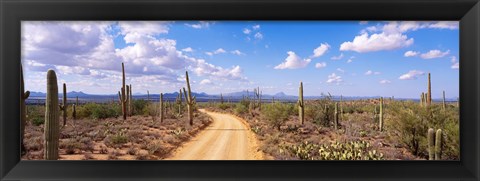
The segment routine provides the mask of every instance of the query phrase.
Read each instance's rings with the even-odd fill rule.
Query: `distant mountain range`
[[[67,97],[70,101],[77,97],[81,100],[86,100],[103,102],[112,100],[117,101],[119,96],[117,94],[103,95],[93,94],[89,94],[82,92],[72,91],[67,93]],[[250,91],[242,91],[236,92],[222,94],[225,101],[229,100],[233,101],[237,101],[248,95],[250,98],[254,98],[254,92]],[[283,92],[279,92],[272,95],[266,94],[262,94],[262,100],[269,100],[273,98],[279,100],[284,100],[293,101],[298,99],[298,96],[288,95]],[[202,102],[213,100],[220,100],[220,94],[211,95],[204,92],[198,93],[192,91],[192,96],[196,97],[197,101]],[[372,99],[376,99],[381,97],[379,96],[343,96],[342,99],[345,100]],[[38,99],[45,99],[47,93],[39,92],[31,92],[29,99],[33,100]],[[179,93],[176,92],[171,93],[164,93],[164,99],[168,101],[175,100]],[[136,93],[133,95],[134,99],[147,99],[148,95],[140,93]],[[150,94],[150,100],[154,100],[158,101],[160,96],[159,94]],[[305,96],[304,99],[318,99],[325,98],[324,96]],[[332,99],[337,100],[341,100],[340,96],[332,96]],[[397,100],[418,100],[414,99],[394,98]],[[63,93],[59,93],[59,98],[63,98]],[[445,101],[456,101],[456,99],[448,99]],[[442,101],[438,99],[434,99],[434,101]]]

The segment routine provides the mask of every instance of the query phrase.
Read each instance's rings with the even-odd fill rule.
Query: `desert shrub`
[[[433,128],[434,130],[441,129],[443,130],[443,142],[442,149],[443,159],[459,159],[459,113],[457,109],[450,107],[448,107],[444,112],[441,105],[433,104],[429,107],[422,107],[417,103],[411,102],[392,102],[384,112],[389,116],[384,125],[389,129],[391,134],[411,151],[415,155],[427,158],[428,156],[428,151],[427,132],[429,128]]]
[[[87,104],[80,106],[78,106],[77,111],[77,117],[80,118],[104,119],[113,117],[117,117],[122,114],[121,113],[121,109],[119,105],[117,104],[103,104],[91,103],[87,103]]]
[[[159,114],[159,109],[160,109],[158,105],[154,103],[148,103],[147,105],[143,107],[143,115],[146,116],[157,116],[158,112]]]
[[[140,99],[136,99],[138,100],[132,100],[133,114],[136,115],[140,115],[144,113],[143,111],[146,106],[147,106],[148,102],[146,100]]]
[[[45,109],[43,106],[33,105],[27,105],[27,119],[29,122],[30,120],[33,125],[38,126],[42,124],[44,124]]]
[[[239,115],[244,114],[248,112],[248,107],[243,104],[239,103],[238,103],[236,104],[235,105],[235,110],[234,108],[235,113]]]
[[[219,103],[221,104],[217,104],[217,107],[220,109],[225,110],[231,107],[230,104],[224,103]]]
[[[285,123],[285,121],[289,119],[290,114],[293,114],[293,105],[291,104],[286,104],[280,103],[276,102],[278,103],[268,104],[262,107],[262,116],[268,121],[269,125],[280,130],[280,126]]]

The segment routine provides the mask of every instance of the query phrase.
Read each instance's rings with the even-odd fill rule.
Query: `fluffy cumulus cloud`
[[[220,48],[212,52],[206,52],[204,53],[210,56],[214,56],[213,55],[226,53],[226,50],[222,49],[224,48]]]
[[[339,76],[334,73],[333,73],[329,75],[328,74],[328,78],[326,82],[329,83],[334,83],[338,84],[342,82],[343,81],[341,76]]]
[[[450,52],[450,50],[445,51],[443,52],[439,50],[431,50],[427,52],[420,55],[421,58],[424,59],[429,59],[440,58],[445,56],[449,54]]]
[[[94,81],[105,78],[109,78],[109,82],[104,83],[105,87],[121,79],[121,63],[124,62],[128,81],[139,86],[146,81],[154,80],[161,84],[183,83],[182,72],[186,69],[205,76],[209,79],[222,80],[246,80],[239,66],[228,68],[212,65],[200,59],[185,55],[184,52],[192,52],[193,48],[189,47],[178,50],[176,40],[165,38],[158,35],[168,34],[169,28],[169,22],[158,21],[134,22],[56,22],[52,21],[46,22],[22,22],[22,63],[31,76],[36,72],[44,72],[48,69],[58,70],[59,78],[63,75],[74,76],[83,76],[82,80]],[[122,47],[115,47],[114,38],[122,38],[126,45]],[[218,49],[211,53],[227,53],[222,49]]]
[[[323,56],[328,50],[330,47],[331,46],[327,43],[322,43],[321,45],[313,50],[313,56],[312,54],[311,58],[315,58]]]
[[[409,71],[410,72],[404,74],[399,77],[400,80],[412,80],[416,79],[421,76],[425,75],[425,73],[421,71],[416,70],[413,70]]]
[[[327,66],[327,63],[325,62],[319,62],[321,63],[316,63],[315,66],[317,68],[323,68]]]
[[[418,55],[419,53],[420,52],[412,51],[408,51],[404,53],[404,56],[407,57],[413,57]]]
[[[257,24],[243,29],[242,32],[247,36],[246,39],[248,41],[252,40],[253,39],[257,41],[262,40],[264,38],[264,34],[261,31],[261,26]]]
[[[202,85],[211,85],[214,83],[208,79],[204,79],[199,83]]]
[[[274,69],[296,69],[306,67],[311,61],[311,59],[303,59],[297,55],[293,51],[289,51],[288,53],[287,51],[288,56],[283,63],[280,64],[274,67]]]
[[[429,22],[407,21],[399,22],[393,21],[387,23],[383,25],[371,26],[361,31],[360,35],[354,37],[353,41],[343,42],[340,47],[340,51],[353,51],[361,53],[378,51],[387,50],[392,50],[407,47],[414,43],[414,39],[409,37],[405,34],[409,31],[415,31],[421,29],[429,28],[440,29],[458,29],[458,22],[454,21]]]
[[[368,35],[370,34],[365,33],[355,37],[353,41],[345,42],[341,44],[340,49],[342,51],[353,51],[361,53],[377,51],[386,50],[391,50],[410,46],[414,42],[413,38],[409,38],[405,35],[401,34],[390,34],[384,33]]]

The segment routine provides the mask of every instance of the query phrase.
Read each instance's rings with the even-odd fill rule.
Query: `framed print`
[[[199,180],[212,179],[269,180],[479,180],[478,117],[479,7],[478,1],[412,1],[357,1],[138,1],[1,1],[1,28],[1,121],[0,173],[3,180],[65,179],[69,180],[110,179],[140,180],[145,179]]]

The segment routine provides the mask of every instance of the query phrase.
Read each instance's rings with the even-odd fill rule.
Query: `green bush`
[[[221,104],[217,104],[217,107],[220,109],[225,110],[229,108],[230,108],[230,104],[224,103],[219,103]]]
[[[87,104],[79,106],[78,105],[77,112],[77,117],[80,118],[106,119],[107,118],[115,117],[115,118],[121,115],[121,107],[117,104],[103,104],[91,103],[87,103]]]
[[[138,100],[132,100],[133,114],[136,115],[140,115],[144,114],[144,109],[147,105],[149,103],[145,100],[141,99],[136,99]]]
[[[239,115],[243,114],[248,113],[248,107],[241,103],[237,103],[236,105],[235,103],[235,110],[234,110],[237,115]]]
[[[279,130],[281,125],[285,123],[288,119],[291,114],[296,114],[292,111],[294,110],[293,105],[294,104],[285,104],[277,102],[276,103],[264,105],[262,109],[262,116],[267,120],[270,125],[271,126],[278,129]]]
[[[386,127],[396,140],[398,140],[410,150],[415,155],[427,158],[428,156],[428,151],[427,132],[429,128],[433,128],[435,130],[442,129],[444,133],[443,137],[442,154],[442,159],[448,159],[450,160],[459,159],[459,111],[454,107],[448,107],[444,112],[440,104],[434,104],[429,107],[422,107],[417,103],[409,101],[410,102],[391,102],[385,110],[386,115],[388,116],[385,122]]]

